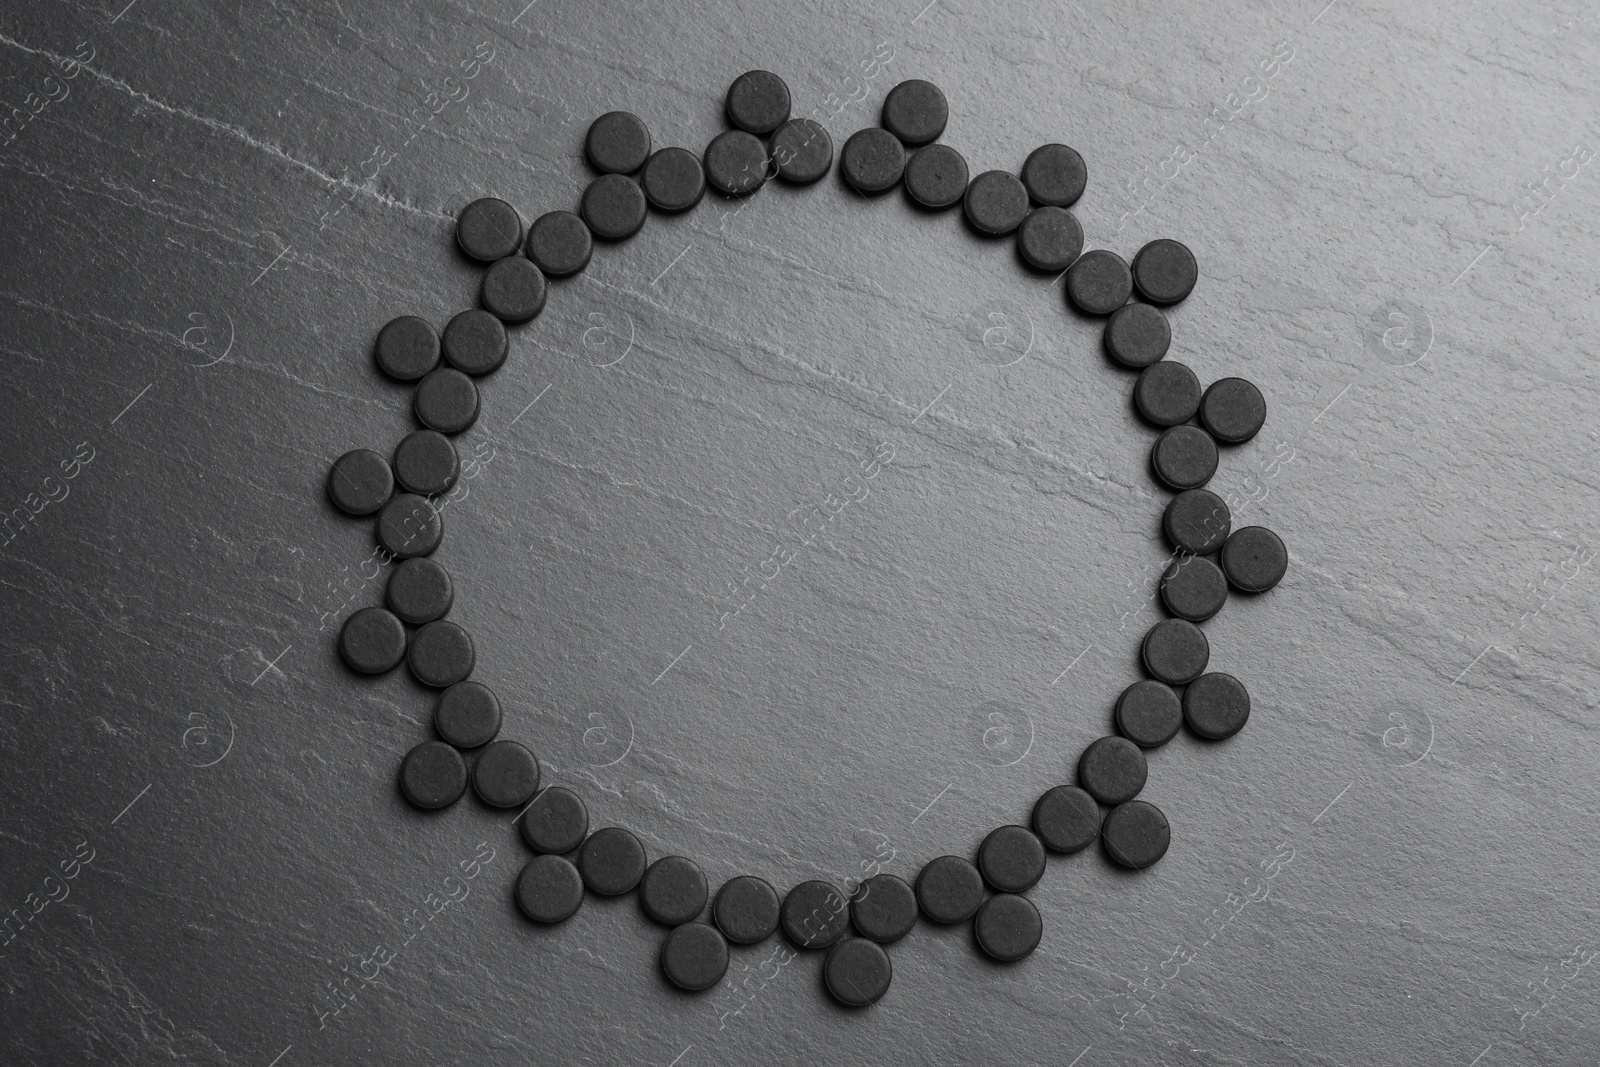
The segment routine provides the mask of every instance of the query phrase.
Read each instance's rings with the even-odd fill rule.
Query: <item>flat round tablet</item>
[[[1044,793],[1036,803],[1032,815],[1033,830],[1043,845],[1050,851],[1067,854],[1078,852],[1093,842],[1098,835],[1101,819],[1099,808],[1094,799],[1084,790],[1075,786],[1057,786]]]
[[[428,321],[416,316],[401,316],[390,321],[380,331],[374,346],[374,359],[384,373],[398,380],[409,381],[421,378],[436,367],[440,358],[440,335]]]
[[[1184,720],[1195,734],[1204,739],[1216,741],[1231,737],[1243,728],[1249,718],[1250,702],[1248,692],[1239,680],[1225,673],[1207,673],[1194,680],[1185,691],[1183,699]]]
[[[386,602],[390,610],[404,622],[413,625],[422,625],[443,617],[453,605],[453,583],[447,571],[438,563],[430,558],[417,558],[403,561],[391,572],[386,588]]]
[[[1042,920],[1036,907],[1023,896],[1002,892],[990,898],[978,912],[974,922],[974,936],[980,948],[990,957],[1001,962],[1013,962],[1024,958],[1036,949],[1042,937]]]
[[[1027,158],[1022,168],[1021,179],[1032,200],[1041,205],[1066,207],[1077,201],[1086,187],[1087,175],[1084,160],[1076,150],[1061,144],[1046,144],[1035,149]]]
[[[770,143],[770,152],[777,175],[781,179],[792,184],[809,184],[825,176],[833,163],[833,145],[831,137],[822,125],[809,118],[795,118],[782,125],[774,134]]]
[[[400,619],[384,608],[368,607],[357,610],[347,618],[341,629],[338,644],[340,655],[350,668],[363,674],[380,674],[392,669],[404,658],[405,640],[405,629]]]
[[[882,126],[905,144],[916,146],[935,140],[942,134],[947,124],[949,111],[946,97],[938,87],[924,80],[913,79],[899,83],[886,95],[881,114]]]
[[[790,92],[784,81],[777,75],[764,70],[753,70],[740,75],[731,85],[726,96],[725,111],[729,122],[742,131],[764,136],[773,132],[789,119],[791,104]]]
[[[1035,885],[1045,871],[1046,857],[1043,843],[1027,828],[1015,825],[1001,826],[990,833],[980,845],[977,865],[985,880],[998,891],[1020,893]]]
[[[1185,685],[1203,672],[1209,658],[1209,642],[1198,626],[1185,620],[1167,619],[1156,624],[1147,633],[1141,645],[1141,656],[1147,670],[1158,680],[1170,685]]]
[[[1158,239],[1148,243],[1136,254],[1132,267],[1134,284],[1145,299],[1155,304],[1172,304],[1184,300],[1195,286],[1198,276],[1196,260],[1191,251],[1182,243],[1168,239]]]
[[[1158,426],[1171,426],[1186,422],[1194,416],[1198,408],[1201,392],[1198,378],[1187,365],[1171,360],[1163,360],[1144,369],[1137,380],[1134,390],[1135,407],[1147,421]]]
[[[830,994],[842,1004],[852,1007],[866,1007],[876,1002],[887,992],[892,980],[892,966],[885,950],[877,943],[864,938],[851,938],[839,942],[830,949],[823,966],[824,983]]]
[[[1160,582],[1159,592],[1165,608],[1177,618],[1197,622],[1205,621],[1218,613],[1227,602],[1228,584],[1221,569],[1209,558],[1202,556],[1191,556],[1175,560],[1168,566]]]
[[[1082,254],[1068,271],[1066,278],[1066,291],[1068,299],[1080,310],[1090,315],[1109,315],[1128,302],[1132,289],[1132,279],[1126,262],[1115,253],[1104,249],[1098,249]]]
[[[388,461],[374,451],[363,449],[356,449],[343,454],[331,465],[327,483],[328,496],[334,505],[347,514],[357,516],[372,514],[382,508],[394,492],[394,477]]]
[[[840,153],[840,169],[843,176],[853,187],[864,194],[875,194],[887,191],[900,181],[906,166],[905,146],[894,135],[883,129],[873,127],[860,130],[847,139]]]
[[[380,545],[396,558],[405,559],[429,555],[436,550],[443,536],[442,517],[427,498],[407,493],[395,496],[380,511],[376,525],[376,535]]]
[[[970,861],[956,856],[941,856],[927,863],[918,875],[914,889],[918,905],[922,913],[934,922],[948,925],[965,921],[971,918],[983,903],[985,891],[982,875]]]
[[[891,943],[904,937],[915,925],[918,912],[917,897],[911,885],[895,875],[880,873],[863,881],[851,898],[851,919],[857,931],[863,936],[881,944]]]
[[[520,246],[523,236],[522,221],[515,209],[505,201],[495,198],[481,198],[468,204],[458,216],[456,235],[458,245],[467,256],[481,262],[491,262],[513,254]]]
[[[472,772],[473,787],[480,799],[491,806],[503,808],[517,807],[527,802],[537,792],[540,779],[540,769],[536,755],[525,746],[515,741],[502,739],[488,744],[478,757]]]
[[[570,790],[560,786],[551,786],[541,791],[520,818],[520,829],[524,841],[537,852],[564,855],[579,847],[587,835],[589,820],[587,809],[580,797]]]
[[[846,934],[849,927],[849,904],[839,889],[825,881],[811,880],[798,884],[787,893],[780,910],[780,927],[787,939],[797,947],[804,949],[818,949],[830,947]]]
[[[547,283],[545,277],[536,265],[520,254],[513,254],[491,264],[482,277],[480,288],[480,302],[483,308],[504,322],[516,324],[531,320],[543,310],[547,297]]]
[[[505,362],[508,352],[508,340],[502,320],[482,309],[471,309],[457,314],[447,323],[442,340],[445,361],[451,366],[468,375],[479,376],[495,371]]]
[[[1126,867],[1137,869],[1148,867],[1158,861],[1166,852],[1170,842],[1170,827],[1164,814],[1154,805],[1142,800],[1133,800],[1115,807],[1107,816],[1102,826],[1101,835],[1107,854],[1116,862]]]
[[[933,144],[919,149],[910,156],[904,168],[904,180],[906,192],[916,204],[931,210],[943,210],[961,202],[965,196],[969,182],[968,166],[961,154],[947,145]]]
[[[730,879],[720,888],[712,905],[712,914],[716,925],[730,942],[747,945],[760,942],[776,931],[779,919],[780,901],[773,887],[763,879],[754,876],[742,875]]]
[[[463,680],[444,690],[435,709],[434,722],[435,730],[443,740],[458,748],[466,749],[477,748],[493,740],[501,727],[502,713],[498,699],[492,691],[480,683]]]
[[[1182,725],[1183,713],[1180,698],[1172,688],[1161,682],[1145,678],[1127,687],[1119,697],[1115,706],[1114,717],[1119,733],[1134,743],[1145,748],[1159,747],[1172,739]]]
[[[530,919],[536,922],[551,924],[565,921],[579,910],[583,899],[583,882],[577,870],[570,861],[558,855],[539,855],[525,865],[516,882],[515,897],[519,909]]]
[[[446,620],[440,620],[423,625],[412,635],[407,655],[408,666],[413,676],[422,684],[437,688],[445,688],[463,680],[470,674],[475,664],[475,650],[470,635],[456,623]]]
[[[720,933],[706,924],[691,922],[678,926],[669,933],[663,944],[660,955],[660,965],[665,976],[677,987],[692,992],[702,991],[718,984],[726,973],[729,961],[729,951],[726,941]]]
[[[607,174],[593,180],[584,191],[580,203],[580,214],[595,237],[610,241],[619,241],[632,237],[643,227],[647,214],[647,201],[637,182],[630,178],[616,174]]]
[[[600,895],[615,896],[629,892],[639,884],[647,865],[644,846],[631,832],[619,827],[606,827],[589,836],[582,844],[578,853],[577,866],[588,889]]]
[[[700,159],[684,148],[670,147],[655,152],[646,163],[640,177],[640,185],[650,205],[663,212],[681,212],[693,207],[702,199],[707,184]]]
[[[1199,408],[1199,418],[1202,425],[1220,442],[1231,444],[1243,443],[1254,437],[1263,426],[1266,416],[1266,405],[1263,395],[1253,383],[1241,378],[1229,377],[1214,382],[1204,391]]]
[[[1029,212],[1029,203],[1026,191],[1015,175],[1000,170],[992,170],[980,174],[971,181],[965,193],[963,203],[965,215],[971,225],[981,233],[991,236],[1001,236],[1015,232]]]
[[[1223,499],[1209,490],[1195,489],[1179,493],[1166,507],[1163,518],[1163,531],[1174,549],[1198,555],[1208,555],[1221,549],[1228,537],[1231,524],[1231,513]]]
[[[1143,303],[1131,302],[1123,305],[1112,314],[1105,329],[1104,342],[1107,353],[1120,365],[1132,369],[1142,369],[1162,360],[1169,349],[1171,341],[1171,328],[1166,316],[1154,306]]]
[[[452,746],[440,741],[426,741],[412,748],[403,759],[400,774],[400,787],[407,800],[414,805],[426,809],[437,809],[451,805],[462,796],[467,786],[467,771],[461,755]]]
[[[1243,527],[1228,538],[1222,549],[1221,566],[1230,583],[1242,591],[1252,593],[1264,592],[1275,586],[1286,573],[1288,562],[1287,550],[1281,539],[1273,532],[1263,527]]]
[[[1083,234],[1081,226],[1071,212],[1059,207],[1045,206],[1030,211],[1023,220],[1017,231],[1017,245],[1020,256],[1031,266],[1042,271],[1058,272],[1067,269],[1078,257],[1082,250]]]
[[[730,130],[718,135],[706,148],[704,156],[704,168],[708,184],[720,193],[731,196],[751,195],[763,186],[768,176],[769,159],[766,147],[758,137],[742,130]]]
[[[683,856],[666,856],[649,865],[639,886],[641,906],[649,918],[664,925],[677,926],[697,918],[704,909],[708,898],[708,886],[705,876],[697,864]]]
[[[1077,769],[1079,782],[1082,788],[1101,804],[1114,805],[1130,800],[1141,791],[1147,780],[1147,763],[1142,749],[1124,737],[1107,735],[1092,742],[1081,754]]]
[[[529,228],[524,253],[547,277],[563,277],[582,271],[588,264],[592,255],[593,241],[590,229],[576,213],[562,210],[550,212],[540,216]]]
[[[1160,434],[1152,447],[1151,458],[1152,468],[1160,480],[1172,489],[1181,491],[1200,487],[1209,481],[1216,471],[1219,457],[1215,442],[1205,430],[1191,424],[1169,426]]]
[[[408,435],[396,446],[392,461],[392,465],[396,479],[402,487],[413,493],[430,496],[447,492],[456,482],[460,473],[460,461],[451,438],[433,430],[423,428]]]
[[[480,400],[476,386],[470,377],[451,367],[442,367],[431,372],[418,383],[414,394],[413,409],[418,421],[428,428],[446,434],[458,434],[474,424],[480,411]]]
[[[640,169],[650,155],[651,139],[648,129],[642,119],[630,112],[614,111],[601,115],[590,126],[585,139],[585,153],[592,166],[603,174],[630,174]]]

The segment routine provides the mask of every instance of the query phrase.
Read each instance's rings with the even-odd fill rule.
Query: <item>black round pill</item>
[[[1084,790],[1075,786],[1057,786],[1044,793],[1035,804],[1032,815],[1033,829],[1043,845],[1051,851],[1068,854],[1080,851],[1094,841],[1098,835],[1101,819],[1099,808],[1094,799]]]
[[[1147,780],[1147,762],[1142,749],[1126,738],[1118,736],[1106,736],[1093,741],[1080,756],[1077,770],[1080,786],[1097,801],[1108,806],[1119,804],[1131,799],[1141,791]]]
[[[918,912],[918,904],[916,894],[911,885],[895,875],[880,873],[862,882],[851,898],[851,917],[856,930],[863,936],[881,944],[891,943],[905,936],[915,925]]]
[[[1183,716],[1191,731],[1202,738],[1215,741],[1230,738],[1243,728],[1249,718],[1250,702],[1248,692],[1239,680],[1225,673],[1207,673],[1197,678],[1186,688],[1183,699]]]
[[[562,210],[550,212],[540,216],[529,228],[525,248],[526,256],[548,277],[562,277],[582,271],[588,264],[592,254],[593,242],[590,229],[576,213]]]
[[[458,216],[456,235],[458,245],[467,256],[481,262],[492,262],[513,254],[523,241],[522,219],[511,205],[497,198],[482,198],[469,203]]]
[[[480,288],[480,301],[484,309],[503,321],[514,324],[528,321],[537,316],[544,308],[547,296],[547,283],[545,277],[536,265],[520,254],[513,254],[491,264],[482,277]]]
[[[1030,211],[1023,220],[1017,231],[1017,246],[1020,255],[1030,266],[1042,271],[1058,272],[1067,269],[1077,258],[1082,251],[1083,235],[1081,226],[1071,212],[1059,207],[1045,206]]]
[[[443,740],[456,747],[466,749],[477,748],[493,740],[501,727],[502,713],[498,699],[492,691],[480,683],[463,680],[444,690],[436,707],[434,718],[435,730]]]
[[[824,983],[830,994],[842,1004],[852,1007],[870,1006],[886,993],[892,981],[892,966],[887,952],[877,943],[864,938],[851,938],[839,942],[830,949],[823,966]]]
[[[537,792],[540,779],[540,769],[536,755],[525,746],[515,741],[502,739],[488,744],[478,757],[472,773],[473,787],[480,799],[491,806],[503,808],[517,807],[527,802]]]
[[[1218,466],[1219,456],[1215,442],[1205,430],[1191,424],[1169,426],[1160,434],[1152,447],[1151,458],[1152,468],[1163,483],[1173,489],[1180,491],[1200,487],[1210,480]]]
[[[971,181],[965,193],[963,203],[966,218],[977,231],[990,236],[1001,236],[1015,232],[1028,214],[1029,204],[1027,193],[1015,175],[1000,170],[992,170],[980,174]]]
[[[443,536],[442,518],[427,497],[406,493],[394,496],[380,511],[376,525],[377,540],[394,558],[405,559],[430,555],[436,550]]]
[[[471,378],[452,367],[442,367],[431,372],[418,383],[414,396],[413,409],[418,421],[428,428],[446,434],[458,434],[474,424],[480,411],[479,393]]]
[[[1200,555],[1208,555],[1221,549],[1228,537],[1231,524],[1231,513],[1225,502],[1216,494],[1206,489],[1195,489],[1179,493],[1166,507],[1163,518],[1163,531],[1174,548],[1180,551]]]
[[[429,623],[446,615],[453,604],[453,583],[447,571],[438,563],[430,558],[417,558],[403,561],[391,572],[386,589],[386,602],[390,610],[404,622],[414,625]]]
[[[695,992],[707,989],[721,981],[727,970],[729,959],[728,943],[717,930],[703,923],[690,922],[676,927],[669,933],[662,946],[660,960],[663,973],[676,986],[687,991]]]
[[[1036,907],[1024,897],[1009,893],[1001,893],[990,898],[978,912],[974,922],[974,936],[980,948],[990,957],[1001,962],[1013,962],[1024,958],[1036,949],[1042,937],[1042,920]]]
[[[741,75],[731,84],[726,97],[725,110],[729,122],[742,131],[764,136],[779,128],[789,119],[791,103],[790,93],[786,84],[779,76],[764,70],[752,70]]]
[[[1169,349],[1171,341],[1171,328],[1166,316],[1157,308],[1149,304],[1132,302],[1123,305],[1112,314],[1105,329],[1104,340],[1106,351],[1120,365],[1132,369],[1142,369],[1162,360]]]
[[[470,674],[475,664],[475,650],[470,635],[456,623],[446,620],[439,620],[422,626],[412,636],[407,656],[408,666],[413,676],[422,684],[437,688],[445,688],[463,680]]]
[[[1202,425],[1220,442],[1231,444],[1243,443],[1254,437],[1263,426],[1266,416],[1266,405],[1263,395],[1253,383],[1241,378],[1229,377],[1213,382],[1202,396],[1199,408],[1199,418]]]
[[[655,152],[646,163],[640,176],[640,184],[648,202],[658,210],[671,213],[684,211],[696,205],[703,197],[706,186],[705,172],[699,159],[684,148],[670,147]]]
[[[392,461],[392,465],[396,479],[402,487],[413,493],[430,496],[446,492],[453,487],[460,474],[460,461],[451,438],[433,430],[423,429],[408,434],[396,447]]]
[[[873,127],[860,130],[847,139],[840,153],[840,170],[846,180],[861,193],[870,195],[884,192],[896,185],[901,179],[906,166],[905,148],[899,139],[884,129]]]
[[[331,466],[327,483],[327,492],[334,505],[347,514],[358,516],[367,515],[377,511],[387,503],[394,492],[394,477],[388,461],[374,451],[363,449],[356,449],[341,455]]]
[[[697,864],[683,856],[667,856],[654,861],[646,871],[639,886],[641,907],[650,919],[664,925],[677,926],[697,918],[704,909],[708,898],[708,886],[705,876]]]
[[[756,135],[740,130],[730,130],[718,135],[706,148],[704,156],[704,168],[708,184],[720,193],[731,196],[751,195],[763,186],[768,176],[769,160],[766,147]]]
[[[1173,616],[1193,622],[1205,621],[1219,612],[1226,603],[1228,584],[1220,568],[1209,558],[1202,556],[1190,556],[1172,561],[1168,566],[1160,582],[1159,591],[1164,605]]]
[[[376,607],[358,609],[347,618],[341,629],[338,644],[339,651],[344,661],[351,669],[364,674],[380,674],[392,669],[405,657],[405,629],[401,620],[388,610]]]
[[[1022,168],[1021,179],[1033,201],[1044,206],[1069,206],[1080,198],[1086,186],[1087,176],[1085,163],[1077,151],[1063,144],[1046,144],[1035,149],[1027,158]]]
[[[583,882],[572,862],[558,855],[539,855],[525,865],[516,882],[515,897],[519,909],[530,919],[536,922],[551,924],[565,921],[579,910],[583,899]]]
[[[1114,716],[1119,733],[1143,748],[1159,747],[1172,739],[1182,725],[1183,713],[1180,698],[1172,688],[1161,682],[1149,678],[1134,683],[1125,689],[1116,702]]]
[[[1263,527],[1254,526],[1242,528],[1228,537],[1221,554],[1221,566],[1230,583],[1242,591],[1252,593],[1264,592],[1275,586],[1286,573],[1288,562],[1287,550],[1281,539],[1273,532]]]
[[[428,809],[438,809],[451,805],[463,795],[467,785],[467,771],[461,755],[452,746],[440,741],[426,741],[412,748],[403,759],[400,775],[400,787],[407,800],[415,806]]]
[[[508,340],[502,320],[482,309],[471,309],[457,314],[447,323],[442,340],[444,358],[448,364],[468,375],[481,376],[497,370],[504,363],[508,353]]]
[[[590,126],[585,139],[585,153],[592,166],[603,174],[631,174],[640,169],[649,157],[651,148],[651,138],[647,127],[637,115],[623,111],[613,111],[600,116]]]
[[[983,877],[975,866],[963,857],[943,856],[931,861],[923,867],[915,882],[915,895],[922,913],[934,922],[948,925],[965,921],[971,918],[982,904],[985,896]]]
[[[1134,390],[1135,407],[1146,420],[1157,426],[1171,426],[1188,421],[1197,411],[1201,395],[1198,378],[1187,365],[1171,360],[1162,360],[1144,369],[1137,380]]]
[[[986,881],[998,891],[1020,893],[1032,887],[1044,873],[1046,861],[1044,846],[1039,839],[1025,827],[1014,825],[998,827],[986,837],[979,848],[977,865]]]
[[[942,134],[947,124],[949,111],[946,97],[938,87],[924,80],[913,79],[899,83],[886,95],[881,114],[882,126],[905,144],[916,146],[935,140]]]
[[[759,943],[776,931],[779,919],[780,903],[776,892],[768,882],[755,876],[741,875],[730,879],[720,888],[712,905],[712,915],[716,925],[730,942],[747,945]]]
[[[596,238],[612,241],[619,241],[632,237],[643,227],[647,214],[647,201],[637,182],[630,178],[619,174],[607,174],[594,179],[585,190],[580,201],[580,214]]]
[[[551,786],[541,791],[520,818],[520,829],[524,841],[537,852],[564,855],[579,847],[587,835],[589,820],[587,809],[580,797],[570,790],[560,786]]]
[[[1132,289],[1132,279],[1126,262],[1115,253],[1104,249],[1096,249],[1081,255],[1066,274],[1066,292],[1070,301],[1083,312],[1093,315],[1109,315],[1128,302]]]
[[[944,144],[932,144],[919,149],[910,156],[904,167],[904,180],[906,192],[916,204],[932,210],[943,210],[961,202],[965,196],[969,182],[969,173],[967,163],[958,151]]]
[[[1209,658],[1209,642],[1200,628],[1193,623],[1179,619],[1167,619],[1156,624],[1147,633],[1141,645],[1141,656],[1147,670],[1158,680],[1170,685],[1185,685],[1203,672]]]
[[[631,832],[619,827],[605,827],[589,836],[582,844],[578,853],[577,866],[588,889],[600,895],[615,896],[629,892],[639,884],[647,867],[644,845]]]
[[[1134,284],[1145,299],[1156,304],[1172,304],[1184,300],[1195,286],[1198,275],[1196,260],[1192,253],[1185,245],[1171,239],[1158,239],[1147,244],[1136,254],[1132,267]]]
[[[1116,807],[1108,814],[1102,826],[1101,835],[1108,856],[1123,866],[1135,869],[1145,868],[1157,862],[1166,852],[1170,842],[1170,827],[1165,815],[1154,805],[1142,800],[1132,800]]]
[[[777,175],[781,179],[792,184],[809,184],[825,176],[833,163],[833,145],[831,137],[822,125],[809,118],[794,118],[782,125],[774,134],[770,142],[770,152]]]
[[[846,934],[849,926],[849,904],[837,888],[825,881],[811,880],[798,884],[786,894],[780,912],[780,927],[788,940],[801,949],[818,949],[830,947]]]
[[[392,320],[381,329],[374,346],[374,358],[380,369],[389,376],[402,381],[416,380],[431,372],[440,360],[440,339],[438,333],[430,323],[418,316],[401,316]]]

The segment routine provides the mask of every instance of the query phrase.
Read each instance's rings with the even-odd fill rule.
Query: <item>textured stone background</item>
[[[0,904],[28,916],[0,952],[0,1059],[9,1064],[867,1063],[1591,1065],[1597,1054],[1595,887],[1600,507],[1595,494],[1600,9],[1588,3],[1219,2],[678,5],[628,3],[115,0],[13,4],[0,11],[0,101],[18,108],[0,154],[4,511],[58,496],[1,547]],[[401,312],[442,321],[474,300],[476,272],[450,246],[452,214],[476,195],[503,195],[528,217],[577,203],[586,123],[612,107],[639,112],[661,143],[700,149],[720,128],[725,85],[753,66],[776,70],[842,144],[901,78],[931,78],[950,96],[949,142],[978,170],[1017,167],[1035,144],[1064,139],[1087,158],[1091,187],[1077,209],[1092,244],[1130,255],[1153,236],[1176,236],[1197,251],[1203,280],[1174,316],[1175,359],[1259,382],[1271,406],[1265,432],[1226,456],[1214,487],[1252,500],[1240,517],[1280,530],[1293,554],[1284,584],[1210,622],[1214,666],[1244,678],[1256,702],[1248,730],[1223,746],[1182,738],[1153,755],[1147,795],[1172,817],[1172,851],[1147,873],[1115,871],[1096,851],[1056,861],[1032,895],[1046,920],[1040,951],[1019,966],[989,965],[962,931],[920,927],[893,949],[894,988],[869,1012],[841,1011],[821,993],[815,955],[780,966],[768,945],[735,952],[728,985],[696,998],[670,990],[653,967],[661,936],[630,899],[596,901],[552,931],[519,919],[509,889],[526,855],[507,818],[469,800],[438,816],[408,809],[393,786],[401,754],[429,734],[430,698],[401,671],[372,683],[339,667],[332,639],[345,612],[380,599],[367,524],[338,517],[321,494],[327,463],[352,446],[387,450],[409,428],[408,395],[370,365],[375,330]],[[1161,507],[1125,374],[1100,355],[1099,324],[1066,312],[1059,288],[949,216],[915,214],[898,193],[869,202],[830,179],[663,219],[554,290],[544,316],[520,331],[462,451],[476,461],[440,552],[508,726],[607,823],[699,860],[714,884],[748,871],[780,886],[881,868],[904,876],[1026,812],[1108,722],[1154,608]],[[796,537],[807,508],[848,484],[869,489],[739,614],[728,591]],[[870,482],[847,482],[882,447],[894,457]]]

